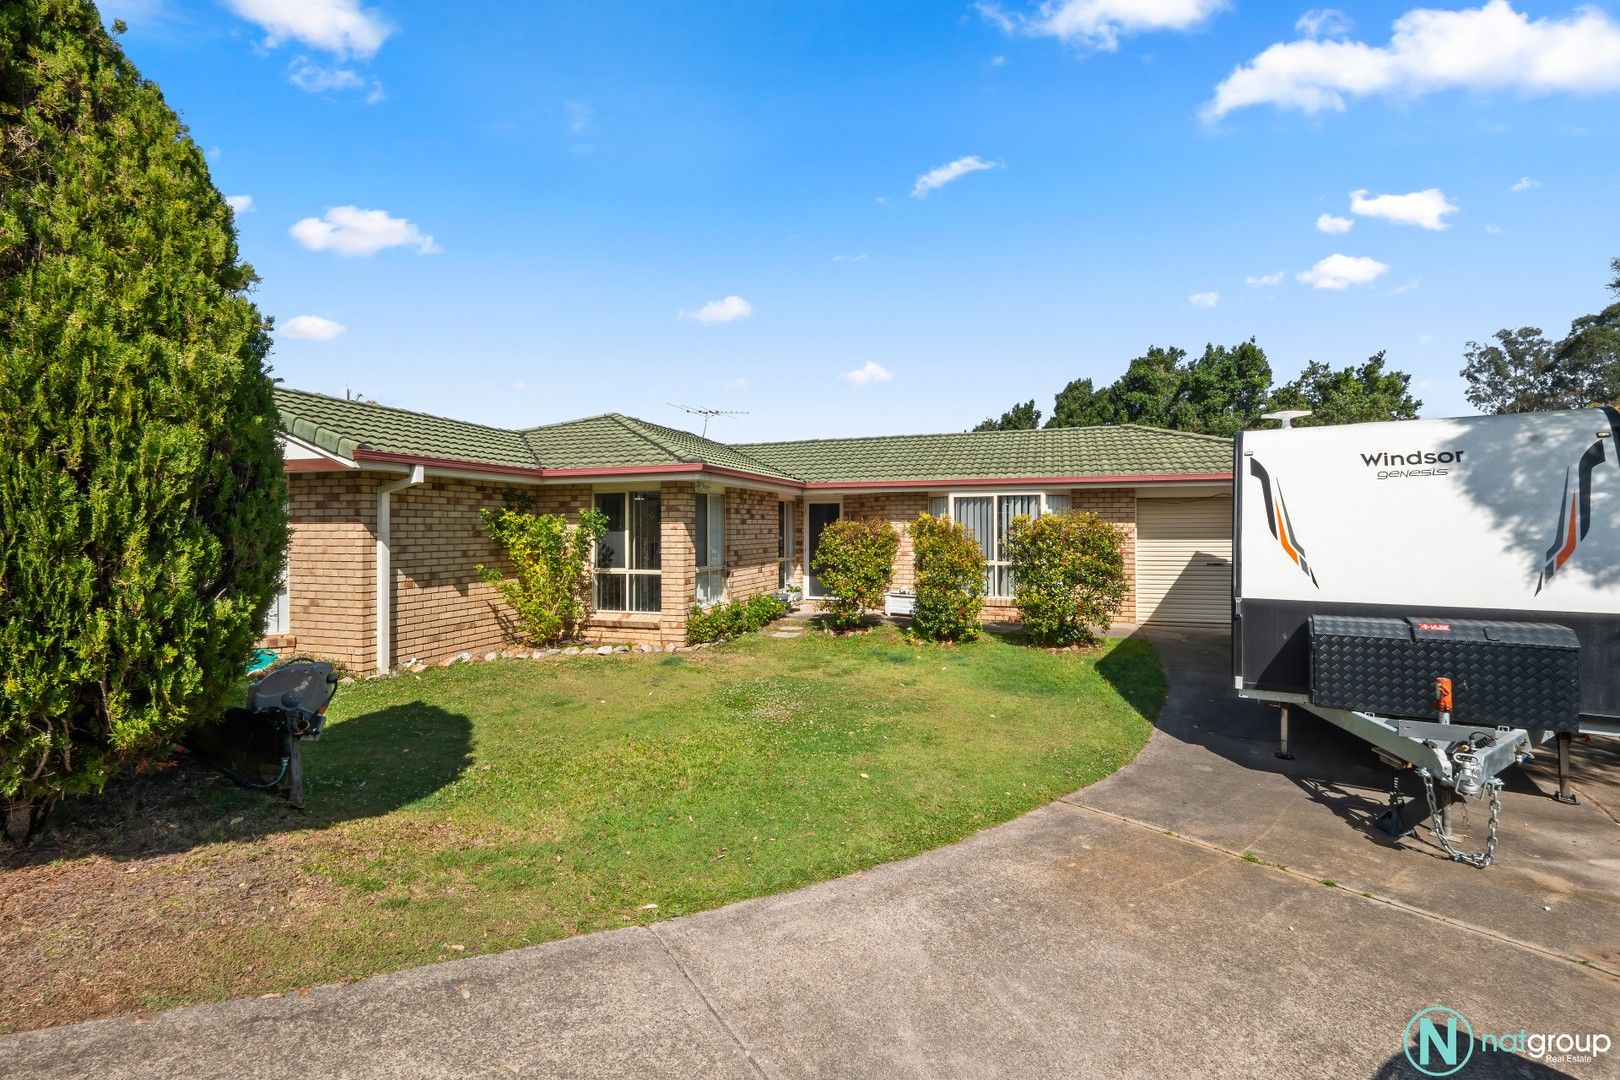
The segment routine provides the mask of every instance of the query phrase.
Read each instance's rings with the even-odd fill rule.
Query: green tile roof
[[[616,413],[511,431],[381,405],[277,387],[283,431],[345,458],[362,449],[467,463],[539,469],[625,468],[638,466],[703,465],[796,482],[856,483],[1013,478],[1146,476],[1172,474],[1225,474],[1231,469],[1231,442],[1221,438],[1130,425],[1030,431],[907,435],[730,445]]]
[[[332,453],[348,457],[358,448],[474,463],[533,468],[539,465],[528,442],[517,432],[361,401],[352,401],[278,386],[274,392],[285,432]]]
[[[738,445],[737,449],[811,483],[1060,477],[1099,477],[1229,473],[1232,465],[1232,443],[1228,439],[1133,425],[831,439]]]
[[[698,435],[615,413],[531,428],[522,432],[542,465],[548,468],[571,468],[682,463],[708,465],[790,480],[797,478],[734,448]]]

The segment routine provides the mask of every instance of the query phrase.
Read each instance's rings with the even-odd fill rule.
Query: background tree
[[[1310,362],[1298,378],[1278,389],[1270,403],[1270,410],[1307,409],[1313,414],[1295,423],[1305,426],[1416,419],[1422,403],[1408,392],[1411,376],[1400,372],[1384,371],[1385,353],[1381,350],[1362,365],[1335,369],[1319,362]]]
[[[1485,412],[1503,413],[1620,404],[1620,257],[1609,262],[1615,276],[1607,287],[1617,300],[1598,313],[1574,318],[1568,335],[1554,344],[1537,327],[1498,330],[1486,344],[1470,341],[1465,350],[1465,366],[1461,372],[1468,385],[1465,395],[1471,404]]]
[[[1232,348],[1209,344],[1202,356],[1183,365],[1175,404],[1171,407],[1168,426],[1181,430],[1229,437],[1244,429],[1256,426],[1271,394],[1272,372],[1264,352],[1252,338]]]
[[[971,429],[976,432],[1007,430],[1032,430],[1040,427],[1041,411],[1037,408],[1033,399],[1017,405],[1010,410],[993,419],[988,418]]]
[[[266,371],[270,327],[246,297],[256,277],[239,259],[231,211],[210,180],[203,155],[159,93],[128,61],[87,0],[8,0],[0,9],[0,395],[0,792],[12,836],[24,835],[62,793],[97,789],[122,765],[164,749],[174,735],[240,694],[242,671],[276,588],[286,544],[285,495],[271,382]]]
[[[1105,391],[1095,391],[1091,378],[1082,378],[1071,381],[1055,397],[1053,414],[1044,426],[1052,428],[1095,426],[1114,422],[1113,404]]]
[[[1145,354],[1132,360],[1123,376],[1104,392],[1114,423],[1133,423],[1170,428],[1180,393],[1183,375],[1180,365],[1186,354],[1183,349],[1151,346]]]

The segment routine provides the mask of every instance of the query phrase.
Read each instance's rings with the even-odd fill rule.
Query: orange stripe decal
[[[1289,542],[1287,529],[1284,520],[1284,516],[1281,510],[1281,504],[1279,498],[1279,510],[1277,523],[1278,529],[1278,538],[1283,548],[1292,560],[1297,564],[1299,560],[1299,556]]]
[[[1577,497],[1572,494],[1570,504],[1569,519],[1566,543],[1556,556],[1555,569],[1561,567],[1574,551],[1578,542],[1576,531],[1578,519],[1578,506]]]

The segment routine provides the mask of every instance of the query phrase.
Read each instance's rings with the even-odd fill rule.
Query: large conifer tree
[[[98,789],[118,767],[162,749],[177,731],[221,708],[236,686],[275,586],[286,543],[285,499],[268,367],[269,325],[246,297],[257,277],[239,258],[232,213],[210,179],[204,157],[155,85],[141,78],[87,0],[7,0],[0,8],[0,797],[12,835],[26,831],[61,793]]]

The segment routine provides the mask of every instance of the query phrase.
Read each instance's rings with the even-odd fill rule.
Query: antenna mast
[[[688,406],[667,401],[668,406],[679,409],[691,415],[703,416],[703,427],[701,435],[706,438],[708,425],[711,419],[721,416],[736,416],[749,415],[747,410],[728,410]]]

